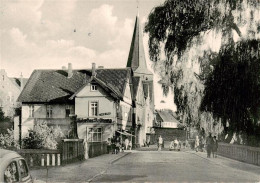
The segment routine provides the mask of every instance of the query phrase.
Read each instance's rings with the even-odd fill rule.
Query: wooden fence
[[[107,143],[105,142],[88,142],[88,152],[89,158],[90,158],[104,154],[108,153],[107,152]]]
[[[248,163],[260,166],[260,148],[247,146],[241,145],[228,144],[224,143],[219,143],[218,146],[218,154],[222,156],[237,160]]]
[[[53,150],[35,149],[21,149],[16,151],[23,156],[30,167],[50,166],[60,166],[61,164],[61,156],[62,156],[59,150]]]
[[[73,162],[80,161],[84,159],[84,150],[83,139],[65,139],[63,140],[62,157],[62,163],[65,164]]]

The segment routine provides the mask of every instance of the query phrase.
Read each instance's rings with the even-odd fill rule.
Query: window
[[[70,117],[69,116],[71,113],[72,107],[70,105],[66,105],[65,112],[66,113],[66,117]]]
[[[34,105],[29,105],[29,117],[34,117]]]
[[[18,182],[19,180],[19,174],[17,166],[17,163],[14,161],[8,165],[4,173],[4,182]]]
[[[21,177],[22,179],[27,177],[29,174],[28,175],[28,170],[25,160],[21,159],[18,161],[19,167],[20,165],[20,169]]]
[[[98,116],[98,102],[90,102],[90,116]]]
[[[51,105],[47,105],[47,118],[52,118],[53,110]]]
[[[91,91],[97,91],[97,85],[93,84],[91,84]]]
[[[89,140],[92,142],[101,142],[102,140],[102,129],[100,128],[90,128],[89,131]]]

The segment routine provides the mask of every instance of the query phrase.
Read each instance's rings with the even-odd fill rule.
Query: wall
[[[98,87],[98,91],[90,91],[90,85],[86,85],[76,96],[75,101],[75,113],[77,116],[77,118],[89,118],[94,116],[89,116],[89,106],[91,101],[97,101],[98,103],[98,114],[106,113],[110,113],[107,115],[100,115],[96,117],[103,118],[110,118],[114,120],[115,120],[116,116],[116,106],[114,100],[106,94],[106,93],[99,85]]]
[[[156,136],[159,137],[161,135],[165,142],[166,141],[173,141],[176,137],[177,139],[182,141],[186,139],[186,131],[182,129],[178,129],[164,128],[154,128]]]
[[[115,128],[113,124],[102,123],[96,124],[98,123],[77,123],[77,130],[79,139],[85,139],[85,141],[89,141],[89,139],[87,139],[87,132],[90,131],[86,129],[93,128],[93,127],[100,128],[101,126],[103,134],[102,135],[102,141],[106,141],[114,135]]]
[[[177,128],[178,127],[178,123],[174,122],[162,122],[161,124],[163,128]]]
[[[4,112],[6,116],[10,116],[11,118],[14,114],[14,112],[13,108],[18,107],[16,106],[20,104],[16,102],[16,101],[21,91],[19,86],[10,79],[9,78],[6,73],[5,70],[1,69],[0,72],[0,107],[2,107]]]
[[[33,129],[35,124],[39,122],[47,122],[48,127],[49,126],[59,126],[65,135],[67,135],[69,128],[70,124],[70,120],[69,117],[66,117],[66,113],[65,108],[66,110],[66,105],[56,104],[51,105],[52,107],[52,118],[46,118],[47,112],[47,106],[44,104],[33,104],[34,106],[34,117],[29,117],[29,104],[23,104],[22,107],[22,135],[23,137],[27,135],[29,129]],[[73,105],[70,105],[72,110],[71,109],[71,113],[74,113],[74,109],[75,110]]]

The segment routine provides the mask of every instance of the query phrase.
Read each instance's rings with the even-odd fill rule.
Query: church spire
[[[148,70],[146,62],[143,44],[143,38],[142,29],[140,25],[139,16],[139,11],[136,17],[135,25],[133,35],[129,53],[127,64],[127,67],[131,67],[136,74],[152,74],[151,71]]]

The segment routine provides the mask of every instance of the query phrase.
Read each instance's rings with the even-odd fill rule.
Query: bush
[[[57,149],[58,145],[58,143],[63,137],[64,139],[64,135],[61,130],[58,126],[54,128],[52,127],[48,127],[46,122],[43,122],[36,125],[35,124],[34,130],[30,130],[29,132],[29,136],[23,139],[23,148],[28,149]]]
[[[18,142],[14,140],[14,132],[11,128],[10,130],[8,129],[7,128],[7,133],[5,134],[0,134],[0,147],[7,149],[13,148],[17,148],[19,147]]]

